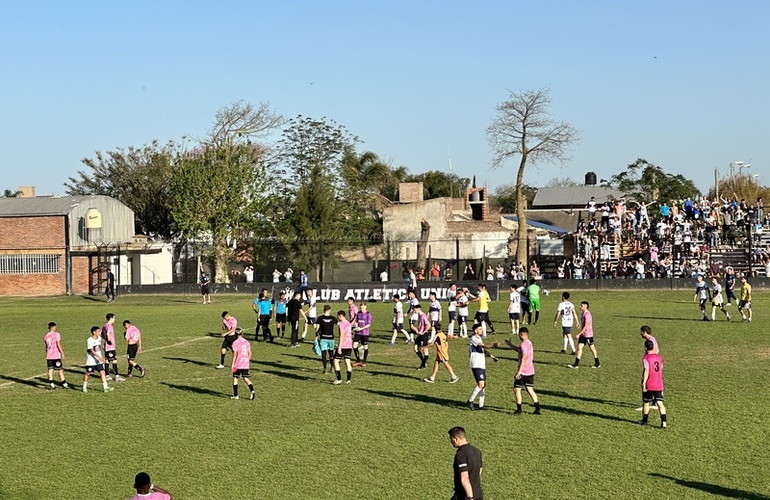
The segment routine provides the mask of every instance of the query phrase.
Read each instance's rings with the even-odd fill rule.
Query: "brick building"
[[[0,295],[30,296],[76,294],[95,294],[103,292],[107,271],[112,267],[113,259],[122,253],[142,251],[134,245],[134,212],[117,200],[104,196],[36,197],[0,198]]]

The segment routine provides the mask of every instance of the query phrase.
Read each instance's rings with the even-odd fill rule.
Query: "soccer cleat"
[[[435,381],[435,380],[429,377],[425,378],[424,377],[423,381],[429,383],[434,383]]]
[[[68,383],[67,382],[63,382],[62,387],[66,389],[68,389],[70,387]]]
[[[476,410],[476,408],[473,402],[474,401],[468,401],[468,408],[471,410]]]
[[[113,379],[111,375],[107,375],[106,378],[107,381],[112,381]]]
[[[731,318],[730,317],[729,313],[726,313],[726,320],[729,321],[730,321]]]
[[[109,386],[105,388],[104,387],[104,392],[106,393],[110,392],[114,390],[114,388],[110,386]]]
[[[568,368],[573,369],[577,369],[580,367],[575,365],[569,364],[565,366],[569,367]]]
[[[82,389],[83,394],[84,393],[87,393],[88,391],[87,387],[85,385]]]
[[[128,373],[127,378],[133,378],[133,374],[129,374]]]
[[[485,406],[479,406],[475,409],[480,410],[486,411],[489,408]]]
[[[563,349],[559,352],[562,354],[566,354],[566,350]]]
[[[517,409],[518,410],[513,411],[511,415],[514,416],[520,416],[522,415],[522,411]]]
[[[459,379],[460,378],[456,376],[452,378],[451,378],[449,382],[451,384],[452,384],[456,383]]]
[[[252,400],[256,399],[255,398],[255,391],[251,391],[249,399]]]
[[[231,396],[230,399],[233,400],[238,400],[240,399],[239,396]]]
[[[339,385],[343,382],[340,380],[334,380],[333,383],[333,385]]]
[[[590,367],[593,369],[601,368],[601,365],[594,365]]]
[[[646,426],[648,425],[648,421],[647,420],[643,420],[639,422],[639,425]]]
[[[56,387],[54,383],[50,383],[50,387],[49,385],[50,390],[55,390],[56,388]]]
[[[536,408],[533,413],[535,415],[541,415],[541,410],[538,408]]]
[[[391,346],[395,345],[394,342],[389,342],[388,345]]]
[[[119,375],[116,375],[115,377],[115,381],[120,382],[125,381],[125,378]]]
[[[226,367],[225,366],[221,364],[218,365],[214,368],[218,369],[222,369]]]
[[[144,368],[142,368],[141,371],[141,378],[144,378],[146,373],[146,369]]]
[[[667,422],[663,421],[662,423],[661,421],[661,428],[663,429],[667,428]]]
[[[351,384],[351,380],[346,380],[345,383],[346,385],[350,385]]]
[[[709,321],[709,320],[708,318],[704,316],[702,319],[702,321]]]

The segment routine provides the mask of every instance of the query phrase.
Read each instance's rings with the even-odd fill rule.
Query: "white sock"
[[[103,383],[103,388],[106,390],[108,387],[108,385],[106,381],[104,382]]]
[[[482,328],[482,336],[485,337],[487,336],[487,331],[486,322],[482,322],[481,324]]]
[[[397,339],[398,333],[399,332],[394,332],[391,339],[391,343],[395,343]]]
[[[474,401],[479,394],[482,390],[477,385],[472,392],[470,397],[469,400],[470,401]]]
[[[486,390],[482,389],[479,395],[479,407],[483,407],[484,406],[485,396],[485,391]]]
[[[572,352],[575,352],[576,350],[576,349],[573,337],[570,335],[566,338],[568,339],[570,348],[571,348]]]
[[[86,381],[83,382],[83,387],[84,389],[87,388],[88,384],[88,382]]]
[[[568,345],[568,338],[569,337],[565,336],[563,338],[563,350],[567,351],[566,350]]]
[[[454,335],[454,322],[450,322],[449,324],[448,331],[448,336],[450,336],[450,337]]]

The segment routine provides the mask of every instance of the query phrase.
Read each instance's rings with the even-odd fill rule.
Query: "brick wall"
[[[42,216],[40,217],[6,217],[0,218],[0,254],[60,254],[59,267],[59,272],[55,274],[0,274],[0,296],[35,296],[64,295],[66,290],[65,233],[65,216]]]
[[[72,256],[72,293],[75,295],[86,295],[90,293],[90,267],[91,257],[87,256]]]
[[[424,197],[423,188],[423,184],[420,182],[403,182],[399,184],[399,202],[404,203],[423,201]]]

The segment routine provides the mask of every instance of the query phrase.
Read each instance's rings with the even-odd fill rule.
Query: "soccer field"
[[[542,298],[541,322],[529,326],[535,350],[535,386],[544,413],[536,417],[525,393],[525,416],[513,417],[512,379],[516,368],[516,353],[508,348],[495,349],[500,363],[487,362],[487,412],[471,411],[464,405],[475,383],[468,366],[467,339],[450,340],[450,360],[461,381],[452,385],[443,367],[433,385],[421,381],[427,372],[415,370],[420,361],[402,338],[390,347],[391,304],[369,304],[375,323],[367,368],[354,368],[351,385],[332,386],[333,375],[324,375],[309,342],[298,349],[288,349],[288,340],[252,344],[252,375],[258,399],[230,401],[232,379],[228,370],[218,370],[222,310],[231,311],[252,340],[256,316],[250,306],[253,296],[214,296],[212,305],[201,305],[197,296],[125,296],[110,304],[89,298],[4,299],[0,330],[0,499],[118,499],[132,497],[133,476],[142,469],[179,499],[335,499],[447,499],[452,495],[452,449],[446,431],[457,424],[466,428],[470,442],[483,450],[485,499],[644,498],[770,498],[770,425],[767,415],[770,398],[769,294],[756,291],[753,323],[742,323],[734,305],[729,324],[718,311],[717,322],[702,322],[690,291],[574,292],[571,301],[590,300],[601,369],[590,369],[592,355],[586,349],[580,370],[565,368],[574,358],[561,353],[561,329],[552,325],[560,291]],[[107,312],[115,312],[118,337],[125,318],[141,329],[144,351],[137,360],[147,369],[147,376],[116,383],[108,395],[92,377],[89,394],[80,393],[89,327],[103,324]],[[658,429],[658,412],[651,412],[650,426],[640,427],[641,324],[651,325],[664,359],[669,429]],[[59,323],[67,378],[76,390],[46,390],[43,338],[49,320]],[[504,302],[495,302],[489,313],[499,332],[489,342],[511,336]],[[120,370],[125,375],[126,357],[120,357]],[[333,312],[347,307],[333,303]],[[126,351],[121,337],[118,353]]]

